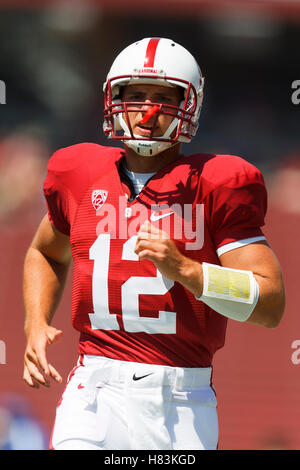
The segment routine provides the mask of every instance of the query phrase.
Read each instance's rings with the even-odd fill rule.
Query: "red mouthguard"
[[[154,106],[149,107],[144,116],[142,120],[140,121],[142,125],[143,124],[146,123],[152,116],[160,110],[160,107],[156,105]]]

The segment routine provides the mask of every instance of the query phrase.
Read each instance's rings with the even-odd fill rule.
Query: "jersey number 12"
[[[151,334],[176,334],[176,312],[160,311],[158,318],[146,317],[141,317],[139,313],[139,294],[156,295],[163,295],[169,291],[175,282],[164,277],[157,269],[156,276],[152,277],[134,276],[130,277],[122,286],[121,294],[122,300],[122,318],[125,331],[130,332],[143,332]],[[108,278],[110,251],[110,234],[100,234],[95,242],[90,249],[90,259],[94,261],[92,288],[93,305],[94,313],[89,313],[92,329],[113,330],[120,330],[116,315],[109,312]],[[138,262],[139,258],[134,251],[137,236],[133,236],[124,243],[122,251],[122,260],[133,260]]]

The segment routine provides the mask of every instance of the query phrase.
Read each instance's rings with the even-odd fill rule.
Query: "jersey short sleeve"
[[[47,174],[43,187],[48,209],[49,220],[56,229],[69,236],[78,205],[85,192],[94,179],[97,174],[104,172],[111,167],[112,163],[120,159],[122,153],[119,148],[104,147],[93,143],[82,143],[59,149],[53,154],[48,163]]]
[[[261,173],[257,168],[245,161],[239,158],[236,159],[232,158],[228,160],[227,171],[224,172],[225,177],[222,182],[212,189],[209,199],[209,210],[210,230],[217,250],[221,247],[230,243],[242,240],[259,237],[263,237],[262,229],[267,209],[267,194],[263,177]]]
[[[51,157],[48,163],[47,175],[44,184],[43,188],[48,210],[48,216],[51,223],[56,229],[66,235],[70,235],[70,226],[68,214],[68,189],[64,183],[64,180],[59,167],[59,150]]]

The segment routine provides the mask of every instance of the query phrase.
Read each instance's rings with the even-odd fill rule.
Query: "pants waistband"
[[[160,371],[160,375],[162,379],[161,385],[166,386],[171,386],[178,390],[182,389],[203,387],[211,385],[212,367],[200,368],[186,368],[161,365],[139,363],[135,362],[123,361],[98,356],[88,355],[81,355],[78,361],[78,365],[82,365],[88,367],[95,373],[99,372],[100,374],[105,373],[110,382],[116,382],[123,383],[130,377],[139,379],[140,377]]]

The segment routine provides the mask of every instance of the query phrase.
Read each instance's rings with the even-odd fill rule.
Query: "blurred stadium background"
[[[58,148],[85,141],[106,144],[102,131],[102,85],[114,55],[137,38],[152,36],[170,37],[189,49],[201,64],[206,80],[205,97],[198,135],[190,145],[182,148],[185,153],[201,151],[237,154],[252,162],[264,173],[269,193],[269,210],[266,222],[265,232],[282,265],[287,289],[287,312],[279,328],[272,330],[230,322],[225,347],[216,354],[214,365],[214,384],[217,392],[220,427],[220,449],[300,449],[300,354],[296,353],[300,345],[300,320],[298,304],[300,255],[297,247],[300,236],[300,105],[294,104],[292,83],[300,77],[300,2],[287,0],[234,1],[200,0],[102,0],[36,1],[0,0],[0,79],[6,83],[6,105],[0,105],[0,321],[0,449],[46,448],[54,417],[55,406],[65,386],[53,383],[50,389],[31,390],[22,380],[25,339],[23,331],[22,270],[25,252],[45,210],[42,188],[48,158]],[[64,331],[63,341],[49,349],[49,357],[65,380],[77,358],[77,334],[70,326],[70,276],[65,295],[53,324]]]

